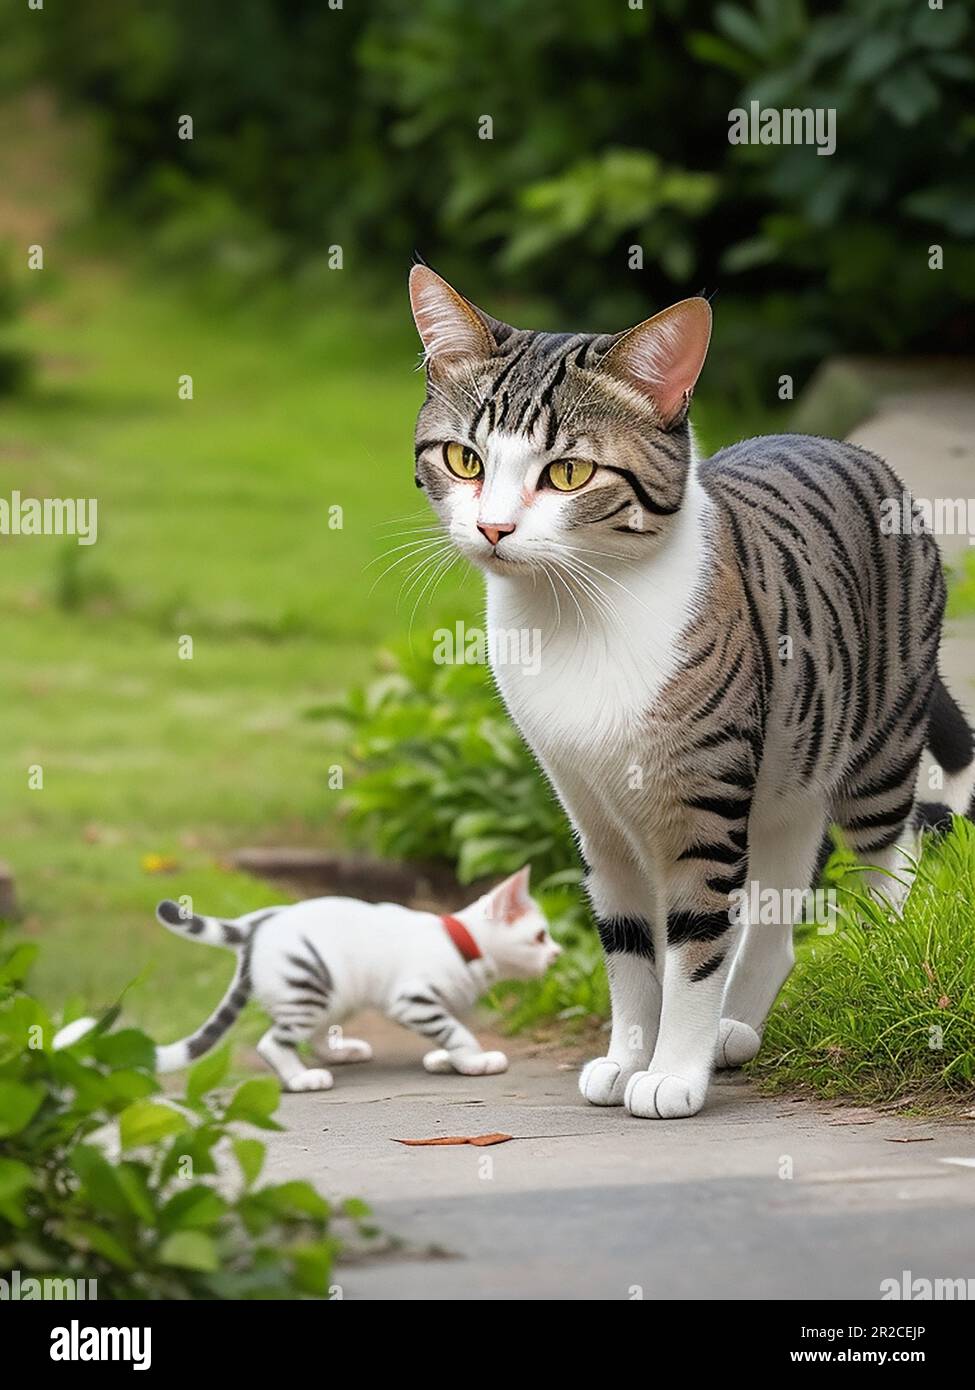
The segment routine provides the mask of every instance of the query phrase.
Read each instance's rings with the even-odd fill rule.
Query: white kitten
[[[541,976],[562,951],[549,935],[544,915],[528,893],[529,871],[527,866],[454,916],[439,916],[388,903],[375,905],[348,898],[326,897],[248,914],[233,921],[184,914],[175,902],[163,901],[157,908],[158,919],[171,930],[205,943],[229,947],[238,954],[238,968],[222,1002],[207,1022],[188,1039],[157,1049],[159,1071],[177,1070],[216,1046],[253,994],[274,1021],[257,1048],[291,1091],[330,1089],[334,1079],[327,1068],[306,1068],[296,1048],[307,1040],[322,1062],[367,1061],[372,1055],[368,1042],[342,1036],[336,1025],[358,1009],[375,1008],[438,1045],[423,1058],[427,1071],[479,1075],[506,1071],[508,1061],[502,1052],[485,1052],[454,1014],[467,1009],[498,979],[528,979]]]

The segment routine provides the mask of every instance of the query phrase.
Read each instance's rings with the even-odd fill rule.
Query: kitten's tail
[[[159,922],[175,933],[206,944],[238,948],[249,936],[253,923],[242,919],[235,921],[188,913],[172,900],[163,900],[156,907],[156,917]]]
[[[180,1069],[211,1050],[232,1026],[248,1001],[251,993],[248,950],[239,954],[237,969],[225,995],[218,1007],[202,1026],[191,1035],[175,1043],[157,1048],[156,1067],[158,1072],[168,1072]],[[255,925],[269,914],[260,914],[248,920],[233,921],[184,913],[174,901],[164,900],[156,908],[157,919],[170,930],[208,944],[226,946],[236,950],[248,940]]]

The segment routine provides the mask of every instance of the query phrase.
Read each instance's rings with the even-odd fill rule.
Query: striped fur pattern
[[[689,300],[618,336],[549,334],[510,329],[471,305],[424,266],[410,280],[415,321],[427,351],[427,391],[416,432],[416,474],[453,546],[486,573],[489,634],[528,628],[543,635],[538,670],[495,660],[495,677],[510,712],[557,792],[577,832],[612,983],[613,1023],[608,1054],[589,1063],[580,1080],[585,1098],[653,1118],[689,1116],[703,1105],[712,1066],[740,1064],[756,1054],[768,1011],[791,965],[796,894],[814,885],[831,822],[873,869],[866,881],[897,902],[909,885],[913,828],[934,814],[914,809],[918,766],[926,740],[944,769],[950,809],[968,811],[975,779],[971,730],[936,672],[945,596],[938,546],[919,521],[909,534],[886,534],[883,503],[904,491],[890,467],[862,449],[820,438],[781,436],[744,441],[702,462],[695,455],[687,408],[708,347],[711,315],[704,300]],[[779,908],[773,922],[749,922],[742,906],[752,885]],[[570,492],[552,485],[567,458],[584,484]],[[467,477],[450,469],[451,444],[463,446]]]
[[[166,1072],[184,1067],[213,1048],[231,1028],[251,996],[257,999],[273,1021],[257,1047],[290,1091],[330,1089],[334,1079],[326,1066],[307,1066],[298,1049],[307,1041],[323,1063],[366,1061],[372,1056],[368,1042],[343,1035],[342,1021],[362,1009],[375,1008],[434,1044],[423,1060],[427,1070],[475,1075],[502,1072],[508,1065],[503,1053],[483,1050],[475,1037],[458,1019],[495,980],[540,977],[561,952],[549,935],[544,915],[528,893],[529,871],[523,869],[456,915],[481,954],[468,962],[436,915],[391,904],[371,904],[344,898],[322,898],[253,913],[231,921],[184,912],[175,902],[163,901],[156,910],[159,921],[175,933],[205,944],[227,947],[237,955],[236,969],[223,999],[209,1019],[192,1036],[157,1050],[157,1069]]]

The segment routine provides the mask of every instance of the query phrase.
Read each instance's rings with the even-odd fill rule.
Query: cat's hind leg
[[[321,1061],[331,1065],[370,1061],[373,1056],[373,1049],[367,1041],[345,1035],[338,1024],[332,1024],[326,1029],[319,1029],[311,1040],[312,1049]]]
[[[298,1052],[298,1045],[308,1037],[310,1030],[297,1029],[293,1026],[274,1024],[262,1037],[257,1046],[258,1052],[277,1074],[287,1089],[292,1092],[330,1090],[334,1084],[331,1072],[324,1068],[307,1068]]]
[[[625,866],[615,869],[607,867],[590,873],[588,888],[604,953],[611,998],[611,1035],[606,1055],[589,1061],[581,1071],[579,1083],[581,1094],[590,1104],[604,1106],[622,1105],[627,1084],[633,1075],[647,1067],[656,1039],[662,993],[655,965],[652,930],[653,890],[631,867]]]
[[[757,1056],[767,1015],[794,963],[793,926],[808,915],[810,889],[814,884],[828,818],[824,798],[789,802],[777,797],[763,806],[757,798],[749,822],[749,876],[742,905],[746,927],[734,959],[724,997],[715,1063],[719,1069],[738,1067]]]

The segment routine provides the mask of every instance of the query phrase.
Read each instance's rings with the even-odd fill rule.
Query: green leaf
[[[233,1149],[241,1170],[245,1184],[249,1187],[258,1177],[263,1167],[265,1156],[265,1145],[256,1139],[248,1138],[233,1139]]]
[[[0,1201],[4,1201],[17,1196],[24,1190],[34,1184],[35,1180],[27,1165],[17,1160],[0,1157]]]
[[[114,1069],[140,1069],[150,1071],[155,1069],[155,1043],[138,1029],[124,1029],[117,1032],[97,1036],[92,1048],[92,1054],[97,1060]]]
[[[181,1230],[167,1237],[160,1247],[158,1257],[161,1263],[168,1265],[207,1273],[216,1271],[219,1267],[216,1244],[213,1239],[202,1231]]]
[[[119,1117],[120,1136],[123,1150],[157,1143],[161,1139],[177,1132],[185,1127],[185,1118],[174,1108],[154,1101],[140,1100],[128,1106]]]
[[[89,1249],[101,1255],[111,1263],[129,1272],[136,1267],[136,1261],[132,1253],[114,1233],[92,1222],[86,1221],[71,1221],[64,1228],[64,1234],[73,1244],[82,1249]]]
[[[19,943],[6,957],[0,967],[0,985],[19,984],[24,981],[37,956],[39,948],[35,943]]]
[[[288,1217],[296,1215],[324,1219],[330,1215],[330,1205],[309,1182],[294,1180],[260,1189],[255,1195],[265,1207],[280,1215]]]
[[[227,1121],[238,1119],[263,1127],[269,1127],[269,1122],[280,1101],[280,1085],[274,1078],[251,1078],[240,1085],[231,1100],[224,1117]]]
[[[27,1085],[20,1082],[0,1079],[0,1137],[8,1137],[21,1132],[31,1121],[43,1101],[43,1091],[40,1087]]]
[[[200,1058],[191,1068],[187,1077],[186,1090],[187,1099],[194,1102],[198,1101],[208,1092],[216,1087],[224,1080],[230,1067],[231,1051],[228,1043],[215,1051]]]
[[[215,1190],[202,1185],[197,1185],[175,1194],[165,1205],[159,1215],[159,1227],[162,1232],[169,1233],[179,1230],[205,1228],[217,1224],[227,1210],[227,1203]]]

